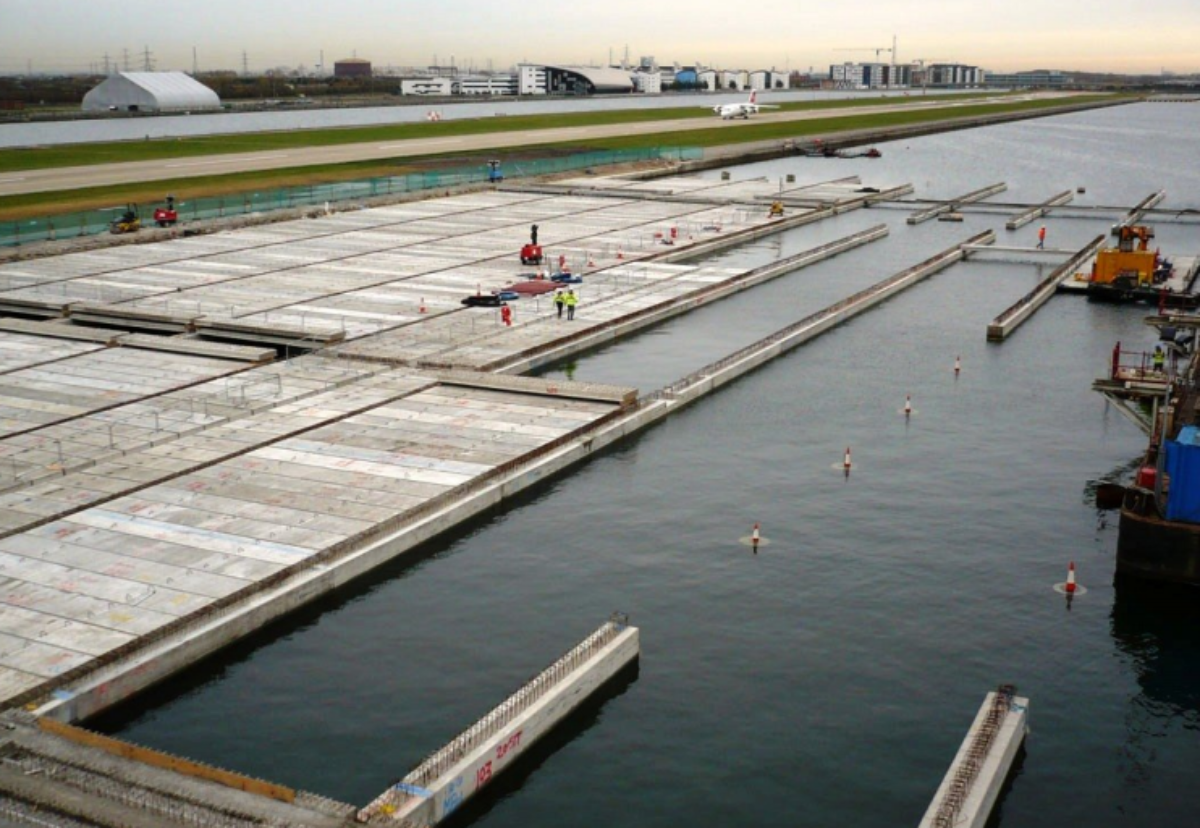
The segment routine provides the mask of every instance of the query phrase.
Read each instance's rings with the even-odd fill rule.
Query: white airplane
[[[748,101],[743,103],[724,104],[711,107],[712,111],[723,119],[728,120],[736,118],[748,119],[751,114],[757,114],[762,108],[780,108],[774,105],[761,105],[756,102],[757,91],[751,91]]]

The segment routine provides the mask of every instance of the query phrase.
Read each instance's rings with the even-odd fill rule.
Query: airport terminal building
[[[631,93],[634,87],[631,71],[619,68],[606,67],[559,66],[535,64],[519,64],[518,69],[519,95],[582,95]]]

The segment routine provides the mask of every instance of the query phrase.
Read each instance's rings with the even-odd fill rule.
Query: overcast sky
[[[829,63],[875,59],[874,48],[890,47],[896,35],[898,60],[955,61],[999,72],[1039,68],[1127,72],[1200,72],[1200,0],[1147,0],[1141,3],[1104,0],[821,0],[760,0],[743,4],[726,0],[560,2],[505,0],[181,0],[126,3],[115,0],[0,0],[0,69],[2,73],[100,70],[106,55],[115,66],[126,58],[131,69],[142,69],[148,49],[154,68],[192,70],[194,56],[199,69],[242,69],[243,52],[252,73],[278,67],[313,69],[322,56],[330,69],[336,59],[358,55],[380,66],[423,66],[431,63],[500,70],[518,61],[597,64],[620,59],[627,47],[632,60],[651,54],[662,64],[702,62],[719,68],[827,70]]]

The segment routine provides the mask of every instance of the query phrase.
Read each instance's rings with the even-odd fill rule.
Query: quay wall
[[[1119,576],[1133,576],[1150,580],[1200,586],[1200,525],[1168,521],[1146,513],[1146,505],[1136,502],[1142,499],[1153,500],[1153,493],[1131,489],[1127,490],[1125,506],[1121,509],[1115,570]]]

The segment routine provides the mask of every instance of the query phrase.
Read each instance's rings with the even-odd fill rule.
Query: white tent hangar
[[[183,72],[125,72],[112,75],[84,96],[82,104],[83,111],[104,111],[108,110],[135,111],[203,110],[221,108],[221,102],[216,93]]]

